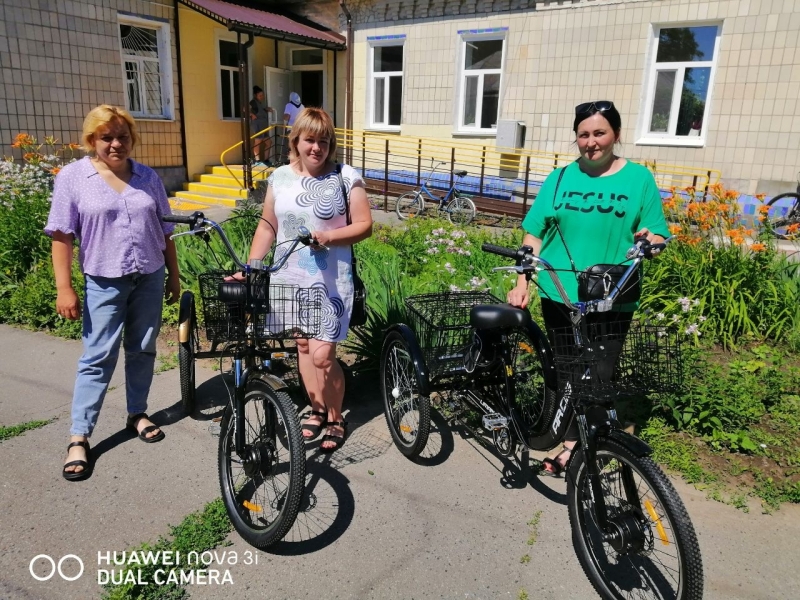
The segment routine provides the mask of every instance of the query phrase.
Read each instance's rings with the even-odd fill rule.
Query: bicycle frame
[[[437,210],[441,210],[454,196],[458,197],[460,193],[456,186],[455,181],[445,195],[441,197],[435,195],[427,186],[431,181],[437,169],[442,165],[447,164],[445,161],[441,161],[434,166],[432,164],[432,170],[424,182],[420,185],[419,193],[424,193],[433,201],[437,204]]]
[[[621,429],[615,408],[603,406],[597,403],[571,402],[569,391],[562,399],[546,436],[542,436],[542,445],[551,447],[563,438],[574,414],[578,424],[579,444],[586,456],[586,467],[594,502],[595,517],[608,542],[619,541],[619,534],[611,529],[604,501],[596,455],[598,438],[607,437],[613,438],[625,445],[637,456],[649,455],[651,451],[647,444]],[[532,249],[524,247],[515,252],[487,244],[483,245],[484,250],[516,259],[517,264],[513,267],[499,267],[494,270],[510,270],[525,275],[529,282],[534,271],[548,271],[563,303],[570,311],[576,347],[581,347],[589,338],[585,316],[593,312],[605,312],[611,310],[617,298],[644,259],[660,253],[670,238],[659,244],[650,244],[644,240],[638,240],[625,256],[631,262],[619,281],[605,299],[575,303],[571,302],[555,270],[549,262],[533,254]],[[642,510],[632,473],[627,465],[623,471],[623,483],[628,501],[641,516]],[[507,405],[512,407],[514,398],[510,389],[507,393]],[[565,472],[570,472],[570,464],[579,447],[575,446]],[[586,376],[591,377],[592,373],[587,369]]]
[[[237,344],[233,355],[234,379],[234,396],[232,406],[234,414],[234,442],[236,453],[242,457],[246,450],[244,420],[245,395],[248,382],[256,373],[260,373],[274,389],[286,388],[286,384],[282,380],[267,372],[263,365],[255,365],[255,358],[264,357],[268,354],[258,348],[256,341],[255,320],[250,312],[250,327],[245,327],[245,345]],[[273,265],[265,267],[262,260],[252,260],[245,264],[237,255],[221,226],[217,223],[204,217],[203,213],[197,211],[190,216],[185,217],[176,215],[165,217],[165,221],[187,224],[191,229],[172,235],[172,239],[185,235],[196,235],[207,236],[212,229],[219,235],[228,254],[245,276],[242,282],[244,289],[244,307],[255,308],[252,289],[256,279],[280,270],[299,244],[309,245],[311,236],[307,228],[301,226],[298,230],[299,236],[293,240],[288,251]],[[243,325],[247,326],[247,317]]]

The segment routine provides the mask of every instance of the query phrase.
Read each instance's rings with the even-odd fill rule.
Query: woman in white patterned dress
[[[272,277],[272,283],[295,284],[301,287],[316,287],[324,290],[327,300],[324,305],[321,330],[318,338],[297,341],[299,370],[312,404],[312,412],[302,426],[305,439],[313,439],[326,428],[320,447],[323,452],[331,452],[341,447],[346,437],[346,426],[341,413],[344,393],[344,375],[336,357],[336,343],[346,338],[352,309],[353,289],[351,266],[351,246],[372,234],[372,217],[363,181],[355,169],[347,165],[342,166],[341,173],[349,198],[351,224],[347,226],[346,207],[335,162],[336,140],[331,117],[321,109],[307,107],[298,115],[289,137],[291,164],[279,168],[270,176],[262,216],[250,249],[249,258],[263,258],[276,241],[278,258],[282,248],[281,242],[296,236],[297,228],[302,225],[311,231],[314,244],[293,254],[282,269]]]

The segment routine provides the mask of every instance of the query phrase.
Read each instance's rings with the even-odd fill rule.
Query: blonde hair
[[[337,144],[334,125],[332,120],[328,113],[319,108],[309,107],[303,109],[298,115],[291,129],[289,137],[289,145],[295,159],[299,158],[298,151],[299,138],[304,134],[310,134],[316,137],[327,137],[329,142],[329,152],[327,158],[328,162],[335,162]]]
[[[128,124],[134,148],[140,140],[135,121],[128,111],[123,108],[105,104],[96,107],[89,112],[86,117],[83,124],[82,139],[83,146],[86,151],[90,153],[94,151],[93,138],[99,127],[106,126],[117,119],[123,121]]]

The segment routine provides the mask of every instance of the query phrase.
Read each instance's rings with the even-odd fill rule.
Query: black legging
[[[573,349],[570,336],[565,334],[572,325],[569,311],[564,304],[545,298],[541,298],[541,304],[543,319],[551,346],[556,355],[568,355],[572,353]],[[616,338],[623,340],[628,333],[633,312],[609,311],[600,313],[590,313],[584,317],[588,326],[589,336],[604,335],[606,340]],[[577,421],[573,418],[565,436],[565,441],[578,441]],[[607,359],[601,362],[600,368],[612,372],[617,360],[618,356],[610,355]],[[558,331],[562,335],[553,335],[554,330]],[[614,322],[614,327],[608,326]],[[562,387],[559,383],[560,392]]]

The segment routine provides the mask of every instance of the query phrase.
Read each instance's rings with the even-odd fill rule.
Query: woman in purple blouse
[[[164,439],[164,433],[150,421],[145,411],[152,377],[164,298],[170,305],[179,299],[180,286],[175,245],[169,238],[174,225],[161,222],[162,216],[171,212],[162,182],[153,170],[128,158],[139,138],[133,118],[124,109],[102,104],[88,113],[83,125],[83,145],[90,155],[65,167],[56,176],[51,209],[45,231],[52,239],[52,254],[57,291],[56,310],[61,317],[76,320],[82,317],[84,352],[79,361],[72,405],[71,439],[62,473],[67,480],[83,479],[91,475],[92,465],[88,439],[92,433],[117,361],[120,345],[124,345],[128,426],[143,442],[152,443]],[[71,283],[73,244],[76,237],[79,241],[79,261],[85,280],[85,299],[83,309]],[[165,269],[168,273],[165,289]]]

